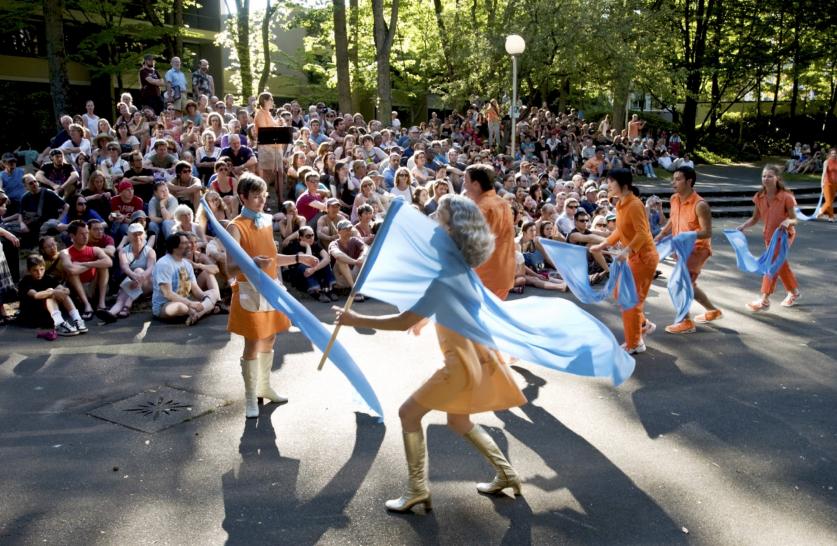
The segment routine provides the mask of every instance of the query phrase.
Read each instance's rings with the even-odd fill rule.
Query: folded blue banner
[[[798,220],[805,221],[811,221],[815,220],[818,213],[822,205],[824,198],[824,193],[825,192],[821,191],[820,197],[812,215],[808,216],[803,213],[800,207],[797,206],[795,209],[796,216]]]
[[[324,351],[329,341],[331,334],[317,318],[288,293],[286,289],[260,269],[229,233],[219,223],[203,198],[201,202],[209,222],[218,239],[223,245],[228,255],[238,266],[247,279],[266,299],[274,308],[286,315],[315,346]],[[383,417],[382,407],[373,389],[356,363],[339,341],[335,341],[328,357],[346,377],[372,411]]]
[[[789,250],[787,230],[776,229],[772,236],[767,249],[760,257],[756,258],[750,252],[745,234],[739,230],[731,229],[725,229],[724,234],[732,246],[736,254],[737,267],[743,272],[754,273],[775,277],[779,269],[786,260]]]
[[[626,261],[614,260],[610,267],[610,273],[606,284],[601,289],[594,289],[589,282],[588,253],[587,247],[578,245],[549,240],[541,238],[540,242],[575,297],[583,303],[588,304],[598,303],[615,294],[614,290],[619,290],[615,297],[619,306],[624,310],[632,308],[638,304],[638,298],[632,273]]]
[[[486,289],[478,277],[463,259],[459,250],[443,228],[402,201],[394,200],[390,206],[385,220],[366,258],[367,263],[356,283],[357,291],[396,306],[402,312],[408,310],[433,320],[473,341],[536,364],[577,375],[609,378],[618,386],[633,373],[635,362],[620,346],[606,326],[571,302],[555,298],[530,297],[504,303]]]
[[[675,323],[683,322],[688,314],[694,295],[694,290],[687,266],[687,262],[694,248],[697,238],[697,231],[687,231],[673,237],[669,236],[660,240],[656,246],[661,261],[673,253],[678,258],[668,281],[667,286],[669,294],[676,311]]]

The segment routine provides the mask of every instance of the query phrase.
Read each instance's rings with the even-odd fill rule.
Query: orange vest
[[[671,196],[670,203],[670,217],[672,228],[672,235],[677,235],[683,232],[692,231],[700,231],[700,225],[696,211],[696,205],[704,200],[695,191],[686,199],[681,201],[680,195],[675,193]],[[696,239],[695,248],[704,248],[711,251],[711,241],[708,237],[707,239]]]

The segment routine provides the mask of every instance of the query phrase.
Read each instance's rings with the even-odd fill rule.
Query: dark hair
[[[171,254],[173,251],[179,247],[181,241],[181,237],[188,237],[187,233],[182,231],[178,231],[166,237],[165,246],[167,254]]]
[[[467,167],[465,171],[473,182],[478,182],[483,192],[488,191],[494,188],[495,171],[492,166],[481,164],[474,164]]]
[[[676,168],[673,172],[676,173],[682,173],[687,182],[689,182],[691,187],[694,187],[696,180],[696,171],[692,167],[686,166],[681,166]]]
[[[580,217],[588,217],[590,216],[585,209],[581,208],[578,208],[574,216],[574,220],[578,221]]]
[[[73,220],[68,226],[67,230],[68,234],[72,236],[75,235],[78,230],[82,227],[87,227],[87,225],[84,221],[80,220]]]
[[[541,237],[545,237],[544,230],[545,232],[545,227],[549,225],[555,225],[551,222],[544,221],[540,223],[539,228],[539,234]]]
[[[179,175],[186,170],[190,171],[191,173],[192,168],[191,164],[185,161],[180,161],[176,163],[175,168],[175,172],[178,176]]]
[[[608,174],[607,178],[614,180],[623,191],[626,187],[636,193],[633,185],[633,181],[631,172],[629,169],[621,168],[611,170]]]
[[[45,266],[45,260],[41,255],[37,254],[32,254],[27,257],[26,262],[26,267],[28,271],[38,266]]]
[[[526,221],[528,222],[524,222],[521,228],[521,232],[524,232],[530,228],[536,226],[536,222],[530,221]]]

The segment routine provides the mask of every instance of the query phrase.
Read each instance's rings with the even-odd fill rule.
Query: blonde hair
[[[475,203],[467,198],[459,195],[447,194],[440,199],[438,209],[438,217],[448,229],[449,235],[460,251],[466,263],[471,267],[477,267],[486,261],[493,252],[495,245],[494,238],[481,212]]]

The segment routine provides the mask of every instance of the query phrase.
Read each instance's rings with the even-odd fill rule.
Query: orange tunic
[[[256,130],[256,135],[258,135],[258,129],[265,127],[278,127],[281,125],[270,115],[269,111],[257,108],[254,118],[254,123]],[[279,145],[262,145],[271,148],[279,149]]]
[[[436,324],[436,329],[440,347],[444,356],[444,366],[435,372],[412,396],[423,407],[455,414],[470,414],[491,411],[498,411],[525,404],[526,400],[498,353],[473,342],[453,331]]]
[[[679,194],[673,194],[670,200],[670,218],[672,229],[672,235],[677,235],[684,232],[695,231],[700,231],[700,223],[696,211],[698,203],[705,201],[694,191],[687,199],[682,200]],[[711,245],[711,239],[697,239],[693,250],[687,261],[687,267],[693,283],[695,282],[704,264],[712,254]]]
[[[274,310],[262,312],[250,312],[241,307],[239,300],[239,287],[237,283],[232,288],[233,292],[227,330],[252,340],[268,338],[277,333],[287,330],[290,326],[290,320],[283,314]],[[250,256],[264,255],[273,258],[273,263],[267,272],[272,278],[277,279],[277,272],[276,261],[277,253],[273,237],[272,226],[268,225],[259,230],[255,226],[254,221],[240,215],[231,221],[236,227],[240,235],[240,246]],[[246,277],[240,273],[235,277],[238,282],[246,282]]]
[[[823,204],[818,213],[829,216],[831,219],[835,218],[833,206],[837,189],[837,160],[828,158],[825,163],[824,172],[822,182]]]
[[[791,192],[787,191],[778,192],[772,199],[768,198],[765,192],[761,191],[752,198],[759,213],[760,220],[764,222],[764,229],[763,234],[765,246],[769,246],[769,242],[775,231],[789,215],[787,211],[796,207],[796,202]],[[787,259],[780,268],[776,277],[764,276],[762,280],[761,293],[770,295],[775,291],[777,280],[781,280],[788,293],[794,291],[798,288],[798,283]],[[788,245],[792,244],[796,234],[794,226],[789,226],[788,231]]]
[[[515,249],[513,215],[510,205],[492,189],[483,193],[476,202],[495,237],[495,248],[490,258],[483,264],[475,269],[476,273],[487,288],[501,299],[505,300],[514,284],[515,264]]]

